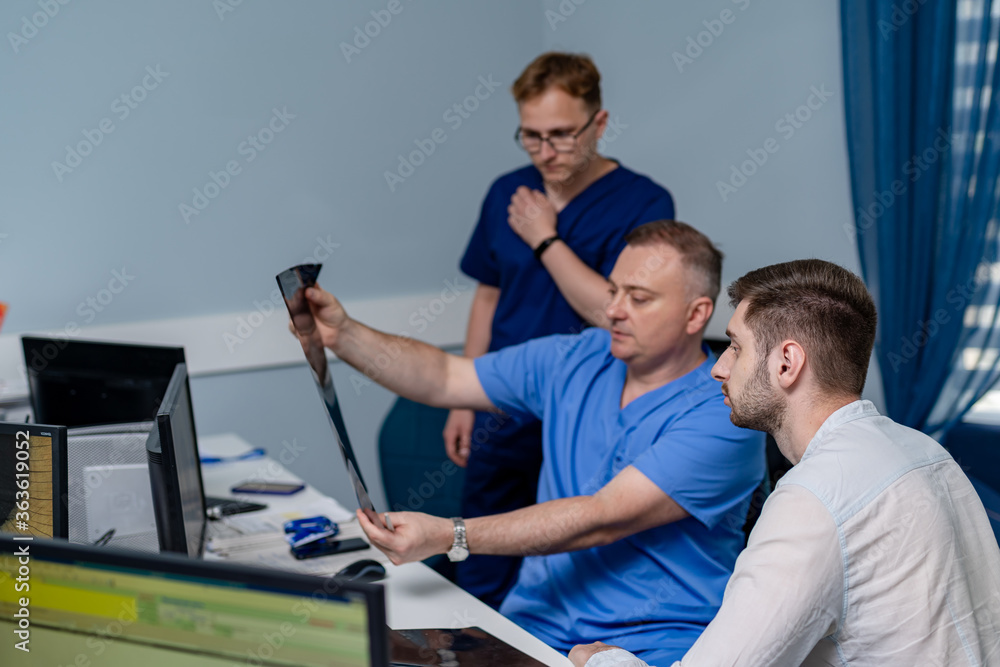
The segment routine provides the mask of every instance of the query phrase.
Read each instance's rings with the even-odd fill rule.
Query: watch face
[[[469,554],[468,548],[453,546],[447,554],[450,561],[455,562],[463,561],[468,558]]]

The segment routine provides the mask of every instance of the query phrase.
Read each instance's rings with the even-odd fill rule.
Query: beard
[[[762,359],[757,365],[738,397],[728,393],[731,406],[731,422],[739,427],[766,432],[772,435],[779,431],[784,421],[787,405],[769,382],[766,359]]]

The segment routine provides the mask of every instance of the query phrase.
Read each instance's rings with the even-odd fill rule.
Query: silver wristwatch
[[[469,552],[466,534],[466,527],[463,519],[458,517],[453,517],[452,519],[454,526],[454,540],[450,549],[447,553],[449,560],[453,562],[463,561],[468,558]]]

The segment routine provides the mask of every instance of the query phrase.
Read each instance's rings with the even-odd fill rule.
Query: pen
[[[266,456],[266,451],[260,447],[240,455],[228,457],[218,457],[204,456],[200,457],[200,464],[214,464],[228,462],[232,462],[255,459]]]
[[[106,532],[94,542],[94,545],[99,546],[104,546],[108,544],[113,537],[115,533],[115,529],[113,528]]]

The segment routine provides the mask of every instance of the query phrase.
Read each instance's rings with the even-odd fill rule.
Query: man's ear
[[[802,375],[806,361],[805,351],[797,341],[791,340],[785,340],[776,347],[772,357],[772,367],[775,371],[778,384],[782,389],[790,389]]]
[[[606,109],[602,109],[595,115],[593,123],[596,129],[596,138],[600,139],[606,130],[609,117],[609,113]]]
[[[686,331],[689,335],[695,334],[703,329],[707,324],[714,310],[714,304],[713,300],[707,297],[699,297],[691,302],[688,307],[688,311]]]

